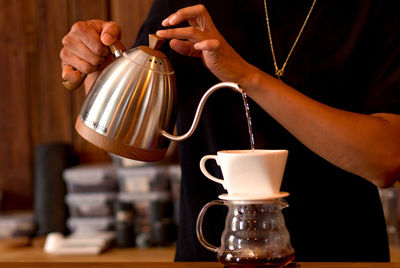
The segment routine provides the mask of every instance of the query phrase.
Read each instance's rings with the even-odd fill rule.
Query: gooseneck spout
[[[223,88],[230,88],[242,94],[243,90],[240,88],[238,84],[231,82],[222,82],[215,85],[208,89],[208,90],[203,96],[200,101],[196,111],[194,119],[192,125],[187,133],[183,134],[184,135],[178,136],[172,135],[163,130],[161,133],[161,135],[171,140],[176,141],[180,141],[185,140],[191,136],[194,132],[199,122],[202,111],[206,102],[210,95],[216,91],[217,90]]]

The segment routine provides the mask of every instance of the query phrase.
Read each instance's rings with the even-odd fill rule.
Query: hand
[[[204,63],[210,71],[222,81],[230,81],[240,83],[244,78],[250,64],[243,60],[227,42],[216,28],[209,14],[203,5],[197,5],[178,10],[176,13],[172,14],[162,22],[163,27],[168,27],[176,25],[185,21],[189,23],[190,27],[163,30],[157,31],[157,35],[164,38],[171,39],[170,43],[170,47],[177,52],[184,55],[195,57],[201,57]]]
[[[73,83],[78,82],[83,76],[98,71],[110,54],[107,46],[112,44],[120,39],[121,33],[120,26],[114,22],[107,22],[99,20],[88,20],[90,21],[77,22],[72,26],[70,31],[62,40],[63,47],[60,52],[60,56],[62,63],[62,76],[63,80]]]

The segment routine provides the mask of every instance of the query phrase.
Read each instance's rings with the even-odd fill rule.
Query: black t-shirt
[[[400,1],[336,1],[318,0],[306,27],[286,67],[283,81],[313,99],[336,108],[359,113],[389,112],[400,113],[400,15]],[[281,126],[255,103],[250,100],[250,105],[256,148],[290,150],[281,190],[291,193],[287,199],[290,206],[283,211],[297,261],[389,261],[388,244],[385,223],[377,188],[366,180],[337,168],[309,150]],[[222,89],[213,94],[207,102],[197,129],[192,137],[178,144],[182,169],[182,183],[180,209],[180,220],[176,261],[199,261],[216,260],[216,254],[203,248],[196,239],[195,224],[199,211],[208,201],[216,199],[224,191],[221,186],[205,178],[198,167],[202,155],[215,154],[218,150],[250,148],[248,130],[241,96],[229,89]],[[146,44],[148,34],[160,29],[162,20],[180,8],[201,2],[206,6],[216,26],[229,43],[245,60],[270,74],[274,73],[273,62],[268,37],[263,0],[174,1],[156,0],[138,36],[137,44]],[[201,59],[182,56],[164,46],[165,51],[176,71],[178,95],[178,133],[183,134],[190,128],[199,100],[208,88],[219,82],[204,66]],[[278,66],[282,65],[311,6],[312,0],[283,0],[275,1],[267,0],[273,41]],[[225,210],[216,208],[209,211],[204,224],[205,237],[214,245],[218,245],[224,224]],[[222,176],[218,167],[214,165],[209,168],[217,176]]]

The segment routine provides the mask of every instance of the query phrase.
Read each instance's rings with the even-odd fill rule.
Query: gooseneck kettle
[[[206,92],[200,101],[191,127],[186,134],[179,136],[168,134],[173,131],[176,117],[176,85],[174,71],[170,62],[164,53],[158,50],[165,40],[155,35],[151,34],[149,38],[149,47],[141,46],[125,51],[114,46],[109,46],[116,59],[103,69],[91,88],[78,116],[75,127],[78,133],[89,142],[107,151],[120,156],[141,161],[159,161],[165,156],[170,140],[179,141],[189,138],[196,128],[203,108],[207,99],[215,90],[226,87],[230,88],[242,94],[242,90],[237,84],[230,82],[223,82],[215,85]]]

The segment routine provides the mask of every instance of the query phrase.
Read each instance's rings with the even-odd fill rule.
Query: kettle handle
[[[195,130],[199,122],[202,111],[204,107],[205,103],[209,96],[217,90],[221,88],[223,88],[227,87],[232,89],[242,94],[243,90],[241,89],[237,83],[229,82],[222,82],[215,85],[208,89],[208,90],[203,96],[200,101],[196,111],[194,119],[192,125],[187,133],[183,134],[184,135],[178,136],[172,135],[163,130],[162,129],[161,135],[171,140],[176,141],[180,141],[185,140],[191,136]]]
[[[70,90],[73,90],[79,88],[87,76],[87,74],[83,74],[81,73],[80,77],[77,81],[73,82],[69,81],[63,81],[62,83],[64,87]],[[113,44],[112,44],[108,47],[110,51],[115,58],[117,58],[121,56],[125,50],[122,45],[121,42],[117,41]]]
[[[207,249],[214,252],[218,252],[219,251],[219,247],[214,246],[208,242],[206,240],[204,237],[202,227],[203,220],[206,212],[208,208],[214,205],[225,205],[226,207],[226,201],[222,200],[214,200],[209,202],[201,209],[196,222],[196,234],[198,239],[200,243],[201,244]]]

